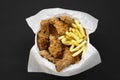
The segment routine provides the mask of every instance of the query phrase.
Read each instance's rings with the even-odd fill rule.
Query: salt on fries
[[[67,31],[65,35],[59,37],[58,39],[61,40],[64,45],[69,45],[70,47],[70,51],[73,52],[74,52],[72,56],[75,57],[80,54],[84,54],[86,51],[87,38],[85,30],[84,30],[82,25],[76,20],[73,21],[75,22],[71,24],[72,28],[71,26],[68,31]]]

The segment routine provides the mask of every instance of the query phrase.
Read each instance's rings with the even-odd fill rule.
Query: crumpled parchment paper
[[[99,53],[96,48],[91,45],[89,41],[89,34],[93,33],[96,30],[98,22],[98,19],[97,19],[86,13],[79,11],[65,9],[59,8],[50,8],[48,9],[44,9],[39,12],[36,14],[26,19],[27,22],[29,26],[33,31],[35,34],[35,43],[33,47],[31,48],[29,56],[28,67],[28,72],[41,72],[55,75],[62,76],[70,76],[80,73],[89,69],[95,66],[100,63],[101,63],[101,59]],[[67,15],[73,18],[78,20],[83,25],[87,32],[88,37],[88,41],[87,50],[85,54],[83,55],[81,60],[76,64],[71,65],[68,67],[64,68],[61,72],[57,72],[53,63],[49,62],[48,60],[44,58],[39,55],[39,51],[36,40],[37,38],[37,33],[40,29],[40,24],[41,20],[48,19],[52,17],[57,17],[61,15]]]

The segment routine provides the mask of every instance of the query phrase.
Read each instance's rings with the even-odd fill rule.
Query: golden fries
[[[83,55],[85,54],[87,45],[84,45],[82,56]]]
[[[87,35],[86,37],[85,31],[82,25],[76,20],[73,21],[75,22],[71,24],[72,28],[71,26],[68,31],[67,31],[65,35],[59,37],[58,39],[62,41],[63,44],[71,46],[70,47],[70,51],[73,52],[74,52],[72,56],[74,57],[80,54],[84,54],[86,51]]]
[[[83,47],[80,49],[72,55],[74,57],[81,53],[82,52],[84,47]]]
[[[80,23],[76,20],[73,21],[77,24],[75,25],[79,27],[76,27],[79,29],[81,34],[84,36],[85,36],[85,33],[81,24],[78,24]]]
[[[64,38],[66,36],[61,36],[57,39],[61,39],[60,40]]]
[[[69,51],[73,52],[79,50],[86,42],[87,41],[84,41],[76,47],[73,49]]]

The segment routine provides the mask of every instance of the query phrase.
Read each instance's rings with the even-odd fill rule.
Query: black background
[[[120,58],[120,53],[119,49],[120,43],[119,45],[120,37],[119,33],[120,28],[119,24],[120,12],[119,14],[120,8],[119,10],[120,5],[118,1],[114,0],[37,0],[30,0],[26,1],[22,0],[16,1],[18,0],[11,1],[13,0],[5,0],[0,2],[0,53],[0,80],[100,80],[107,79],[111,80],[115,79],[119,80],[120,78]],[[74,76],[68,77],[60,77],[42,73],[28,73],[27,70],[28,59],[29,55],[29,51],[33,45],[34,43],[34,34],[27,24],[25,20],[25,18],[29,17],[35,14],[42,9],[46,8],[50,8],[52,7],[59,7],[69,9],[79,10],[85,12],[86,12],[99,19],[98,27],[95,33],[91,34],[90,37],[90,42],[97,48],[100,53],[102,61],[102,63],[91,69],[80,74]]]

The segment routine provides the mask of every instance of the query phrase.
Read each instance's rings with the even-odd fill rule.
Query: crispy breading
[[[57,71],[59,72],[64,68],[70,65],[75,63],[80,60],[80,57],[72,57],[72,53],[70,51],[68,47],[66,47],[64,53],[63,52],[64,56],[63,54],[63,59],[60,60],[56,62],[55,66]]]
[[[57,31],[55,27],[52,25],[49,26],[50,34],[54,36],[56,37],[54,38],[58,38],[60,36]]]
[[[65,16],[60,16],[60,20],[64,21],[65,23],[70,24],[74,22],[74,21],[71,17],[64,15]]]
[[[50,24],[53,24],[57,31],[59,35],[64,35],[67,30],[69,29],[69,25],[65,24],[62,20],[61,22],[58,18],[50,18],[49,20]]]
[[[38,33],[37,35],[38,39],[38,45],[40,50],[44,50],[48,48],[49,44],[49,33],[50,35],[49,28],[49,21],[47,20],[42,20],[41,23],[41,29]]]
[[[54,63],[55,63],[59,60],[61,59],[54,58],[47,50],[41,50],[40,53],[41,56],[47,59],[49,60],[47,61],[50,61]]]
[[[52,56],[56,58],[61,56],[62,54],[62,49],[63,51],[62,46],[63,46],[61,41],[56,38],[54,37],[56,36],[50,35],[50,44],[49,48],[48,48],[50,53],[51,53]]]

